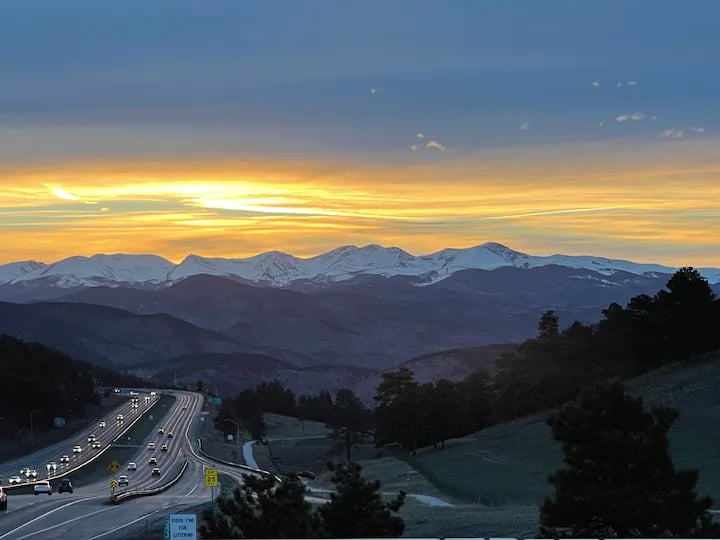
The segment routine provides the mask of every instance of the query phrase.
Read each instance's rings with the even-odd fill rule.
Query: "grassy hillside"
[[[449,441],[444,450],[423,449],[414,457],[371,459],[371,452],[360,451],[358,455],[368,476],[381,480],[385,491],[393,491],[398,489],[440,497],[454,504],[453,508],[431,507],[410,499],[402,513],[407,525],[406,536],[509,536],[529,538],[538,533],[538,504],[553,491],[547,481],[548,475],[562,464],[560,448],[552,439],[550,429],[545,423],[548,412],[485,429],[464,438]],[[693,364],[673,365],[628,381],[627,390],[645,397],[647,406],[663,405],[678,409],[680,416],[670,432],[671,452],[677,468],[696,468],[700,470],[699,491],[712,497],[720,509],[720,429],[717,425],[720,412],[720,354],[715,354]],[[307,465],[325,458],[328,442],[316,438],[300,439],[295,425],[274,421],[269,424],[268,439],[288,437],[269,443],[273,456],[284,465]],[[319,455],[312,457],[307,454],[312,447]]]

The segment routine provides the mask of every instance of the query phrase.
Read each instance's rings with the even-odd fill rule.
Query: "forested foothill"
[[[73,359],[57,350],[35,343],[29,343],[8,335],[0,335],[0,371],[3,385],[2,406],[0,413],[0,438],[15,439],[29,432],[31,419],[34,433],[41,433],[53,428],[53,418],[60,417],[67,421],[84,417],[89,407],[101,404],[101,387],[128,386],[141,386],[146,382],[136,377],[119,373],[106,368],[92,366],[86,362]]]

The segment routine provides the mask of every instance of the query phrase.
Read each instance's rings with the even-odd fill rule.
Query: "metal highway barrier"
[[[155,488],[133,491],[127,491],[110,497],[110,503],[115,504],[119,504],[126,500],[128,500],[139,497],[156,495],[168,489],[180,480],[189,465],[189,461],[185,460],[179,472],[172,480],[161,486]]]
[[[100,457],[119,439],[127,433],[160,399],[156,399],[146,407],[141,414],[125,427],[113,440],[100,450],[92,457],[73,468],[51,477],[38,479],[33,480],[33,481],[3,486],[3,489],[7,491],[18,488],[32,486],[40,480],[56,480],[72,474],[90,464]]]

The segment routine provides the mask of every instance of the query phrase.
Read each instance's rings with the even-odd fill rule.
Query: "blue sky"
[[[271,153],[313,151],[348,153],[406,151],[418,130],[459,151],[494,145],[533,144],[582,139],[650,138],[663,131],[703,127],[708,134],[717,123],[720,76],[712,64],[720,55],[720,40],[715,36],[720,5],[713,1],[674,2],[442,1],[262,1],[54,1],[5,0],[0,6],[0,45],[4,85],[0,91],[0,121],[7,127],[63,126],[79,132],[96,128],[133,128],[144,142],[165,151],[151,130],[161,128],[182,138],[190,130],[197,130],[198,153],[214,153],[213,133],[232,133],[240,147]],[[90,153],[112,152],[118,137],[106,135],[92,143]],[[641,112],[656,120],[617,123],[616,116]],[[66,157],[85,151],[69,136]],[[38,149],[13,150],[13,154],[43,155]]]

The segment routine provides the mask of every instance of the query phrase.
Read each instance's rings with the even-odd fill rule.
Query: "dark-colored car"
[[[160,451],[163,452],[168,452],[168,447],[165,443],[163,446],[162,444]]]
[[[173,438],[173,434],[174,433],[170,432],[167,434],[167,438]]]
[[[70,479],[69,478],[65,478],[63,479],[62,479],[61,483],[58,489],[58,493],[68,492],[69,493],[74,493],[74,489]]]
[[[152,469],[151,477],[152,476],[161,476],[161,473],[160,468],[156,467]]]
[[[8,502],[7,499],[7,495],[3,488],[0,485],[0,510],[7,510],[7,506]]]

